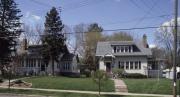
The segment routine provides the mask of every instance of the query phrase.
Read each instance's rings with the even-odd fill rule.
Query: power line
[[[142,8],[135,2],[133,1],[135,0],[129,0],[130,2],[131,3],[136,7],[139,9],[143,10],[143,12],[147,12]]]
[[[148,13],[145,13],[143,17],[135,24],[135,26],[139,25],[147,16],[148,14],[149,16],[149,14],[152,10],[157,4],[158,0],[157,1],[153,3],[153,4],[147,12]]]
[[[46,7],[48,6],[53,7],[52,5],[48,4],[43,2],[43,3],[39,1],[35,0],[29,0],[39,5]]]
[[[112,32],[117,31],[130,30],[137,30],[150,29],[154,29],[162,27],[175,27],[173,26],[150,26],[148,27],[142,27],[130,28],[126,28],[112,29],[107,29],[102,31],[105,32]],[[44,34],[40,34],[36,35],[37,34],[32,34],[27,36],[46,36]],[[64,34],[75,34],[75,32],[72,32],[70,33],[61,33]],[[83,32],[76,32],[77,33],[85,33]],[[0,37],[1,38],[8,38],[6,37]],[[178,27],[180,27],[179,25]],[[95,30],[94,32],[96,32]],[[59,35],[58,33],[57,35]]]
[[[128,23],[138,21],[142,19],[143,18],[134,18],[134,19],[123,21],[119,21],[103,24],[106,25],[110,25],[122,23]],[[144,20],[147,19],[161,18],[168,17],[166,16],[171,16],[173,14],[163,14],[165,15],[161,15],[149,17],[145,17]]]
[[[100,3],[101,2],[103,2],[101,0],[95,1],[97,2],[90,0],[91,1],[85,0],[80,2],[73,4],[75,3],[66,4],[66,5],[63,10],[65,12],[71,10],[72,10],[86,6]],[[48,6],[53,7],[52,5],[45,3],[35,0],[29,0],[39,5],[46,7]],[[71,6],[69,8],[66,6]],[[58,8],[59,8],[59,7],[58,6]],[[61,6],[61,8],[62,8],[62,7]],[[67,9],[66,10],[66,8],[67,8]]]

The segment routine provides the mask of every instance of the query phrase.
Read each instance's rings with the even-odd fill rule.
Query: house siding
[[[125,63],[124,68],[125,72],[130,73],[139,73],[145,75],[147,75],[147,66],[148,66],[147,62],[147,58],[144,56],[140,56],[132,57],[134,56],[130,57],[116,57],[115,59],[114,68],[119,68],[119,62],[133,62],[133,68],[134,69],[130,69],[130,65],[129,64],[129,69],[126,69],[126,65]],[[135,69],[134,65],[135,67],[135,63],[134,62],[141,62],[141,67],[138,67],[141,69]]]

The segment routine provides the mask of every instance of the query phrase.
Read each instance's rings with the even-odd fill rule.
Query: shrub
[[[3,83],[3,79],[1,77],[0,79],[0,83]]]
[[[85,69],[84,74],[87,76],[85,77],[90,77],[91,75],[91,71],[89,69]]]
[[[81,74],[80,77],[82,78],[86,78],[86,75],[85,74]]]
[[[21,80],[15,80],[14,83],[16,84],[20,84],[24,82]]]
[[[137,78],[138,79],[143,78],[147,78],[147,76],[139,73],[125,73],[124,75],[123,73],[123,78]]]
[[[117,75],[117,77],[122,77],[124,72],[124,70],[122,69],[114,68],[112,69],[113,75]]]

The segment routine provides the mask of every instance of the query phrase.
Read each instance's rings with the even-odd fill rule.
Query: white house
[[[52,69],[51,65],[52,61],[51,59],[48,64],[45,63],[40,53],[42,49],[42,45],[29,45],[31,46],[23,45],[27,43],[25,41],[23,44],[22,42],[22,46],[20,50],[22,53],[23,51],[23,56],[21,58],[19,62],[18,69],[17,67],[16,73],[22,75],[33,75],[48,74],[52,74]],[[77,55],[70,53],[67,48],[67,51],[63,53],[59,59],[59,62],[54,61],[54,68],[55,74],[65,74],[63,75],[79,74],[78,61],[79,60]]]
[[[172,67],[171,69],[167,69],[163,70],[163,74],[164,72],[163,77],[170,79],[174,79],[173,78],[174,71]],[[176,72],[177,78],[180,78],[180,67],[176,67]]]
[[[149,57],[150,59],[152,55],[151,49],[149,48],[148,47],[146,39],[146,36],[142,36],[144,37],[143,44],[139,44],[132,41],[112,41],[102,42],[98,42],[96,52],[96,56],[99,63],[99,68],[100,70],[104,70],[109,73],[113,72],[112,71],[112,68],[120,68],[125,70],[125,72],[130,73],[139,73],[144,75],[148,75],[148,71],[149,67],[151,64],[148,64]]]

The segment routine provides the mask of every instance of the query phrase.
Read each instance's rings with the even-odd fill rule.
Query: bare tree
[[[42,34],[43,34],[44,29],[42,27],[40,24],[36,24],[35,28],[35,32],[37,35],[36,40],[36,44],[41,44],[41,39],[40,39]]]
[[[170,69],[171,67],[172,69],[173,56],[174,46],[173,48],[174,38],[174,32],[173,34],[174,30],[174,20],[170,20],[172,21],[166,22],[159,28],[158,29],[156,33],[155,33],[157,45],[158,45],[166,50],[165,51],[165,52],[167,60],[168,66],[166,67]],[[179,29],[178,33],[180,33],[179,31],[180,31]]]
[[[133,37],[130,33],[124,32],[116,32],[111,35],[104,35],[104,36],[103,40],[106,41],[133,41]]]
[[[74,52],[78,52],[81,56],[84,56],[85,48],[85,33],[87,30],[87,29],[86,25],[82,23],[82,24],[77,25],[74,27],[75,37],[75,41]]]
[[[41,43],[41,39],[40,38],[42,37],[40,37],[42,34],[44,30],[43,29],[41,25],[40,24],[36,24],[35,27],[28,25],[24,25],[23,28],[24,26],[23,30],[24,28],[24,32],[22,33],[24,38],[26,38],[28,43],[28,44],[37,45],[35,44],[40,44]]]

